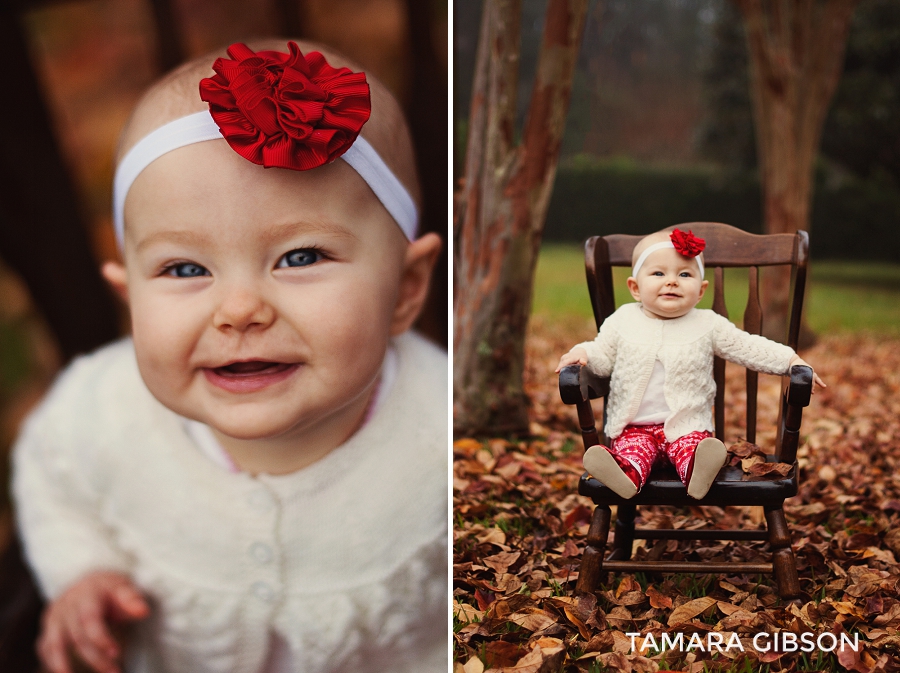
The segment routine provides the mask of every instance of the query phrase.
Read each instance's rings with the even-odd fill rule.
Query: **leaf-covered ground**
[[[576,339],[591,332],[589,324],[548,325],[536,320],[528,340],[527,385],[532,401],[532,437],[523,440],[458,438],[454,445],[454,620],[456,673],[506,672],[531,673],[698,671],[900,671],[900,564],[900,348],[900,341],[873,336],[823,336],[816,346],[803,354],[830,386],[816,394],[804,415],[800,453],[800,493],[785,504],[804,595],[792,604],[779,600],[772,577],[740,575],[608,575],[596,595],[575,597],[574,588],[593,504],[576,493],[582,450],[574,414],[559,401],[553,366]],[[639,508],[638,526],[715,527],[761,526],[762,508]],[[688,560],[770,560],[764,542],[636,542],[635,556],[659,555]],[[728,443],[746,455],[748,448],[743,442],[743,369],[727,366]],[[779,393],[779,379],[761,375],[758,446],[772,451]],[[762,652],[777,634],[790,642],[793,633],[804,652]],[[826,651],[832,643],[830,634],[859,642],[858,653],[848,647],[829,653],[809,645],[821,637]],[[683,645],[669,645],[681,633]]]

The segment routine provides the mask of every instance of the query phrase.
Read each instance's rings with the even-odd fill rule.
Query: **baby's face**
[[[641,302],[645,311],[650,317],[668,319],[679,317],[684,315],[698,304],[709,282],[701,278],[698,264],[695,259],[684,257],[673,248],[663,248],[650,254],[639,270],[637,278],[631,277],[627,280],[629,289],[635,300]]]
[[[211,141],[183,147],[156,160],[134,181],[126,205],[126,261],[128,294],[137,361],[148,388],[163,404],[180,414],[206,423],[228,436],[243,439],[278,437],[360,412],[376,379],[392,332],[407,240],[362,179],[342,160],[308,172],[261,168],[239,157],[222,141]]]

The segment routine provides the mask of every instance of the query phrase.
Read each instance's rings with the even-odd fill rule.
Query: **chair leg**
[[[610,507],[603,505],[598,505],[594,511],[587,538],[587,544],[583,556],[576,588],[576,593],[591,593],[596,590],[599,583],[610,522]]]
[[[769,534],[769,539],[773,554],[773,568],[779,595],[784,599],[796,598],[800,593],[799,579],[794,555],[792,550],[790,532],[787,526],[783,509],[779,507],[764,507]]]
[[[636,512],[636,506],[632,504],[619,504],[617,507],[617,516],[615,526],[613,550],[609,560],[628,560],[631,558],[634,539],[635,518]]]

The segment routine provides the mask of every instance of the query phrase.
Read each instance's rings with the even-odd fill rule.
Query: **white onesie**
[[[664,392],[665,378],[665,368],[658,358],[655,363],[635,418],[631,421],[631,425],[656,425],[663,424],[668,417],[671,411],[665,400]]]

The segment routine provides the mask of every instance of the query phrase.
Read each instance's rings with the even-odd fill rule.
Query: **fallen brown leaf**
[[[787,476],[793,466],[785,463],[758,463],[750,467],[749,473],[753,476],[760,477],[775,474],[782,476]]]
[[[540,631],[549,627],[557,623],[558,619],[554,614],[534,607],[529,607],[512,614],[507,619],[530,631]]]
[[[499,573],[505,573],[509,567],[511,565],[517,561],[521,554],[520,552],[503,552],[481,559],[484,565],[493,569]]]
[[[668,626],[673,626],[687,622],[696,617],[717,603],[716,599],[708,596],[693,599],[673,610],[667,622]]]
[[[512,667],[496,668],[489,669],[486,673],[555,673],[565,656],[565,649],[560,640],[553,638],[541,638],[533,644],[531,651],[523,657]]]
[[[647,590],[647,594],[651,606],[655,608],[671,608],[673,604],[672,598],[660,593],[655,587],[651,586]]]

